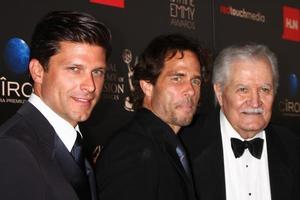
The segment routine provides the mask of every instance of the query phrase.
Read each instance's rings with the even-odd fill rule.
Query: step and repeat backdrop
[[[273,121],[291,128],[300,134],[300,93],[299,89],[300,67],[300,2],[295,0],[286,1],[274,0],[270,3],[259,1],[233,0],[229,1],[213,0],[153,0],[149,1],[133,0],[55,0],[48,1],[36,0],[15,0],[13,1],[3,1],[0,10],[1,15],[0,20],[1,33],[0,38],[0,123],[2,123],[12,115],[29,96],[32,92],[30,83],[28,81],[27,67],[30,52],[29,47],[30,40],[34,27],[38,20],[48,12],[54,10],[74,10],[86,12],[91,14],[104,23],[111,29],[113,37],[113,52],[110,59],[101,101],[97,105],[90,119],[81,125],[88,136],[88,142],[93,146],[104,143],[116,130],[128,122],[134,115],[129,99],[129,95],[132,90],[130,86],[132,67],[137,61],[139,55],[151,39],[160,34],[175,33],[183,33],[199,40],[204,48],[207,59],[207,72],[210,72],[213,59],[222,48],[235,43],[245,41],[252,41],[265,44],[275,52],[279,60],[280,70],[280,84],[274,107]],[[213,109],[214,99],[208,79],[202,91],[202,98],[199,108],[199,112],[208,112]]]

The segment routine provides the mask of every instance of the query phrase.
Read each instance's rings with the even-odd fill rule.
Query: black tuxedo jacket
[[[15,200],[79,200],[81,195],[88,190],[88,185],[91,184],[91,199],[96,200],[95,184],[92,170],[86,161],[88,179],[79,168],[73,159],[71,155],[57,135],[54,129],[39,111],[27,101],[18,111],[17,113],[0,127],[0,199]],[[79,179],[85,177],[86,184],[82,187],[77,184]],[[74,187],[78,191],[76,193]]]
[[[195,185],[197,194],[201,200],[226,200],[224,165],[223,160],[223,152],[221,135],[220,131],[219,110],[218,111],[209,116],[203,124],[201,121],[201,126],[190,127],[184,130],[182,134],[184,142],[185,142],[192,157],[193,168],[195,179]],[[266,134],[268,157],[269,172],[271,193],[272,200],[281,200],[285,199],[292,200],[300,200],[300,149],[300,145],[299,138],[285,128],[273,125],[270,124],[265,130]],[[199,120],[204,120],[200,118]]]
[[[101,152],[96,165],[96,173],[99,195],[99,199],[104,200],[117,200],[121,199],[128,200],[195,200],[195,194],[191,178],[187,176],[173,147],[163,134],[174,134],[170,127],[158,118],[151,112],[145,109],[139,110],[131,123],[116,134],[116,135],[104,148]]]

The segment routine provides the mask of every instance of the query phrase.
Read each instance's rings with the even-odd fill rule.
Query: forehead
[[[166,60],[165,58],[164,64],[162,69],[161,74],[171,71],[184,71],[196,73],[200,73],[200,63],[198,58],[196,54],[193,52],[189,50],[184,50],[186,51],[178,51],[173,55],[171,54],[167,55]]]
[[[229,83],[231,82],[252,83],[260,83],[273,84],[273,77],[272,68],[270,62],[266,59],[259,58],[257,59],[252,58],[254,59],[239,59],[234,61],[231,65],[229,75]]]

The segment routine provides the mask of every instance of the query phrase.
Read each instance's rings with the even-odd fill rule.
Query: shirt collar
[[[64,119],[51,109],[48,105],[43,102],[41,98],[33,93],[32,93],[28,100],[31,104],[35,106],[44,116],[49,122],[53,127],[55,131],[66,147],[70,152],[75,142],[77,135],[76,131],[80,132],[79,127],[77,124],[75,128],[72,125]]]

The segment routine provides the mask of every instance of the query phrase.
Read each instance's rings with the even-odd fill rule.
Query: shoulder
[[[206,115],[196,115],[194,119],[192,124],[186,127],[182,128],[180,135],[192,159],[200,154],[206,149],[210,147],[211,145],[221,141],[220,132],[219,112],[216,111]]]
[[[16,114],[13,116],[5,122],[0,126],[0,139],[5,138],[7,138],[5,140],[6,142],[8,138],[11,138],[13,142],[13,140],[18,141],[23,144],[30,143],[34,140],[36,140],[36,136],[35,136],[33,128],[30,126],[25,118],[18,114]]]
[[[275,134],[284,142],[292,144],[294,143],[299,144],[300,140],[300,133],[298,134],[292,130],[286,127],[280,125],[274,124],[270,124],[266,129],[266,133],[269,134]]]
[[[97,162],[107,162],[105,163],[115,162],[119,160],[124,162],[132,160],[140,161],[144,161],[149,160],[153,158],[156,151],[155,148],[156,144],[152,137],[147,134],[144,134],[144,128],[138,123],[133,121],[118,131],[113,134],[113,135],[104,146],[100,154]]]
[[[5,199],[42,199],[44,195],[44,182],[42,177],[42,171],[38,162],[35,158],[31,152],[24,143],[17,139],[10,137],[5,136],[0,138],[0,178],[0,190],[1,196]]]
[[[299,135],[298,135],[290,129],[289,128],[273,124],[270,124],[266,129],[266,133],[267,143],[270,148],[275,149],[282,149],[280,150],[286,153],[284,154],[292,160],[295,159],[300,160],[300,139]]]

